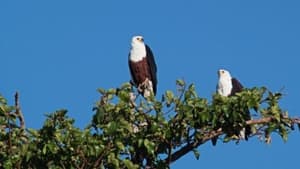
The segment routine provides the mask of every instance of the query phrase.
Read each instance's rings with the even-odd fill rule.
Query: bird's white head
[[[144,40],[143,36],[133,36],[132,39],[132,44],[131,42],[132,46],[133,46],[137,44],[144,44]]]
[[[228,71],[224,69],[222,69],[218,70],[218,72],[219,80],[217,88],[219,94],[223,96],[229,96],[231,92],[232,88],[232,78],[229,72],[230,71]]]
[[[229,71],[224,69],[219,69],[218,71],[218,75],[220,79],[223,78],[221,79],[226,79],[231,80],[232,77],[231,76]]]
[[[145,56],[146,58],[146,48],[144,42],[144,38],[141,36],[133,36],[131,43],[130,57],[130,61],[131,60],[135,62],[142,60]]]

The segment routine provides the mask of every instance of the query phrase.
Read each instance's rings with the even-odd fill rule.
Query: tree
[[[225,143],[233,141],[238,142],[242,140],[231,131],[250,125],[252,130],[251,138],[255,136],[267,143],[271,143],[271,133],[275,132],[279,134],[283,140],[287,141],[289,131],[294,130],[294,125],[300,126],[300,119],[290,117],[287,112],[281,109],[278,102],[283,97],[281,92],[271,92],[265,87],[246,89],[234,96],[226,98],[214,93],[210,101],[197,95],[194,84],[187,85],[183,80],[176,80],[177,91],[166,91],[159,101],[153,96],[146,99],[140,97],[134,98],[132,92],[132,86],[128,83],[123,84],[119,89],[99,89],[101,96],[94,108],[95,114],[89,125],[83,130],[74,126],[74,119],[67,117],[67,110],[59,110],[49,115],[41,128],[37,130],[26,128],[24,118],[19,103],[18,93],[15,97],[15,106],[8,105],[5,98],[0,97],[0,168],[52,168],[127,168],[131,169],[138,168],[169,168],[170,164],[176,161],[189,152],[194,152],[196,158],[199,158],[198,147],[208,142],[217,136]],[[249,110],[253,115],[251,120],[245,121],[239,112]]]

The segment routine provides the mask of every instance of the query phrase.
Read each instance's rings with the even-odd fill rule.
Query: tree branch
[[[186,154],[199,146],[203,144],[207,141],[212,139],[213,138],[222,134],[223,134],[222,130],[221,128],[217,129],[219,130],[213,131],[207,134],[208,135],[204,137],[191,143],[186,145],[179,150],[172,154],[170,160],[169,159],[169,163],[170,165],[173,161],[174,162]]]
[[[207,135],[200,139],[196,139],[192,142],[184,146],[179,150],[175,152],[170,156],[172,157],[167,157],[164,161],[164,162],[168,162],[168,164],[170,164],[181,158],[183,156],[199,146],[210,140],[215,137],[224,134],[221,128],[212,131],[207,134]],[[274,120],[274,118],[270,117],[265,117],[267,118],[255,119],[246,121],[247,126],[248,125],[261,124],[265,124],[270,122]],[[287,116],[282,117],[285,119],[288,119],[292,121],[292,123],[296,124],[300,124],[300,118],[296,117],[294,118],[290,118]]]

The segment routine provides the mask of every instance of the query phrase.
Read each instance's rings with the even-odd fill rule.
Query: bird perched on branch
[[[131,49],[129,55],[129,67],[132,79],[131,82],[137,89],[139,93],[143,95],[145,98],[149,97],[152,92],[155,96],[157,89],[157,67],[155,61],[154,56],[149,46],[144,43],[144,38],[141,36],[135,36],[132,38],[131,45]]]
[[[218,76],[219,78],[217,86],[217,90],[218,94],[223,95],[221,96],[228,97],[233,96],[237,93],[242,91],[243,89],[243,87],[241,83],[236,78],[232,77],[229,71],[224,69],[220,69],[219,71],[218,69]],[[243,128],[239,131],[235,131],[235,134],[239,136],[240,139],[243,139],[248,140],[248,137],[251,133],[251,128],[248,124],[245,128]],[[245,121],[252,119],[249,111],[248,109],[239,113],[242,113]],[[213,146],[214,145],[216,145],[217,137],[216,137],[212,139]]]

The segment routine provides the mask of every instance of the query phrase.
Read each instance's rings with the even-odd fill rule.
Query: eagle
[[[219,71],[218,69],[218,76],[219,78],[217,86],[217,90],[218,94],[223,95],[221,96],[228,97],[233,96],[237,93],[242,91],[243,90],[243,86],[236,78],[232,77],[229,71],[224,69],[220,69]],[[248,137],[251,133],[251,127],[248,125],[240,131],[236,132],[236,136],[237,135],[242,139],[248,140]],[[244,111],[246,112],[242,112],[245,119],[243,120],[251,120],[251,116],[249,111],[248,109]],[[217,139],[217,137],[216,137],[212,139],[213,146],[214,144],[215,146]]]
[[[243,90],[243,86],[242,85],[236,78],[232,77],[229,71],[224,69],[220,69],[219,71],[218,69],[218,75],[219,79],[217,87],[217,90],[218,94],[219,94],[226,97],[235,95],[237,93],[242,91]]]
[[[152,51],[149,46],[144,43],[144,38],[141,36],[133,36],[132,39],[131,43],[131,47],[129,55],[129,67],[131,75],[131,79],[133,80],[129,81],[137,88],[139,94],[142,94],[144,98],[150,97],[152,92],[156,96],[157,86],[157,68],[154,57]]]

